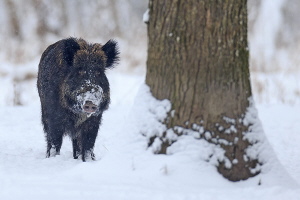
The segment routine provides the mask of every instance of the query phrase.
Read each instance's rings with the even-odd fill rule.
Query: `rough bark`
[[[220,146],[226,151],[225,155],[233,164],[229,169],[222,160],[219,164],[218,170],[222,175],[230,180],[235,181],[246,179],[256,174],[251,173],[250,168],[254,168],[259,161],[255,160],[245,159],[245,149],[251,144],[243,138],[243,133],[248,131],[248,126],[243,125],[242,120],[249,105],[249,99],[251,92],[249,73],[247,35],[247,0],[221,0],[213,1],[209,0],[195,1],[175,0],[171,1],[165,0],[149,0],[150,17],[148,27],[148,53],[146,83],[150,86],[153,95],[159,99],[169,99],[172,104],[172,110],[165,122],[168,128],[173,129],[177,126],[195,130],[200,126],[205,128],[205,132],[209,132],[211,137],[202,137],[210,142]],[[160,153],[165,153],[170,141],[164,140]],[[231,146],[218,142],[225,139]],[[224,133],[231,127],[235,128],[229,133]]]

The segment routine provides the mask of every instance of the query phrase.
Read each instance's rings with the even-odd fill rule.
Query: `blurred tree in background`
[[[146,28],[143,24],[142,19],[143,12],[145,12],[147,5],[147,0],[91,0],[87,1],[81,0],[54,0],[50,1],[44,0],[28,0],[24,1],[14,0],[5,0],[0,2],[0,38],[1,46],[6,48],[1,48],[0,53],[5,59],[11,62],[17,63],[29,61],[35,58],[51,43],[59,39],[72,36],[80,37],[97,42],[103,42],[111,38],[118,38],[124,41],[130,41],[129,49],[127,51],[130,57],[132,48],[131,47],[146,43]]]

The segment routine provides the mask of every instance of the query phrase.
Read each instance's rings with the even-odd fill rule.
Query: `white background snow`
[[[72,149],[69,137],[64,139],[61,155],[46,160],[45,155],[46,146],[40,118],[40,106],[34,79],[29,80],[21,85],[12,84],[15,79],[20,79],[30,71],[36,72],[39,59],[38,57],[27,63],[13,64],[2,58],[0,64],[0,75],[6,74],[0,80],[0,199],[6,200],[29,199],[33,200],[48,199],[54,200],[67,199],[93,199],[164,200],[197,200],[201,199],[224,200],[228,199],[233,200],[281,200],[285,199],[300,200],[300,146],[300,134],[299,67],[288,55],[289,49],[276,50],[274,43],[275,38],[274,34],[280,30],[283,19],[279,12],[285,0],[272,1],[266,0],[261,2],[253,31],[249,34],[250,46],[252,72],[251,77],[256,105],[264,131],[270,145],[271,153],[266,156],[269,162],[267,171],[250,180],[233,183],[223,178],[212,164],[205,161],[211,148],[204,141],[198,140],[191,136],[183,136],[172,148],[172,155],[154,155],[151,149],[147,149],[147,140],[139,131],[143,125],[151,129],[153,114],[145,113],[146,107],[161,104],[148,96],[143,85],[145,76],[144,69],[132,71],[128,70],[128,60],[121,61],[119,66],[107,72],[111,87],[111,97],[112,101],[109,110],[105,112],[104,117],[95,146],[97,161],[84,163],[72,158]],[[19,97],[25,106],[13,106],[14,92],[16,88],[22,92]],[[120,39],[121,51],[129,44]],[[146,48],[135,50],[143,55]],[[260,70],[263,65],[265,70]],[[275,59],[277,64],[273,66]]]

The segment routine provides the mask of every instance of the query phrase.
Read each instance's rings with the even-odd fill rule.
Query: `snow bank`
[[[167,153],[169,155],[175,156],[182,154],[189,154],[189,156],[193,155],[195,159],[208,165],[212,168],[216,167],[220,161],[224,161],[226,166],[231,167],[236,161],[231,162],[224,154],[224,150],[219,146],[208,142],[205,140],[199,138],[203,133],[205,138],[211,137],[210,133],[202,131],[203,127],[199,127],[199,131],[188,130],[178,127],[183,134],[182,136],[177,136],[172,130],[168,129],[163,123],[171,109],[171,103],[167,100],[156,100],[151,94],[149,87],[143,84],[137,94],[132,112],[130,115],[135,119],[134,123],[136,124],[138,134],[144,135],[144,146],[154,153],[159,151],[162,143],[167,141],[173,144],[168,148]],[[291,179],[278,160],[272,148],[266,139],[265,134],[252,98],[249,98],[250,106],[247,110],[242,122],[244,125],[249,126],[249,131],[244,133],[244,139],[246,139],[253,144],[246,149],[247,159],[258,159],[260,164],[252,169],[253,173],[262,172],[257,176],[250,179],[249,182],[253,181],[265,185],[279,185],[283,182],[290,185],[296,185],[296,182]],[[146,147],[149,140],[155,136],[155,139],[150,147]],[[231,127],[231,131],[235,131],[235,127]],[[162,135],[166,132],[166,135]]]

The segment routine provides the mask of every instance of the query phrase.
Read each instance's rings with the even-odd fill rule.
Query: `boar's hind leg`
[[[78,140],[76,139],[72,139],[73,153],[73,158],[76,159],[77,159],[80,154],[80,149],[78,144]]]
[[[61,154],[60,153],[60,151],[62,144],[63,136],[63,132],[56,129],[51,131],[51,129],[50,128],[49,132],[45,133],[47,134],[46,140],[47,138],[47,148],[46,157],[50,157]]]

